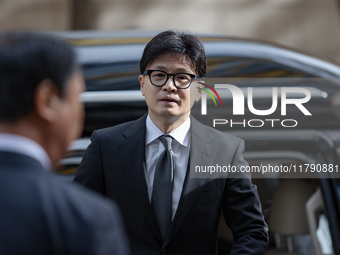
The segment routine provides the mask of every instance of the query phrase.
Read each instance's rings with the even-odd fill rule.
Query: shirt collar
[[[0,133],[0,151],[4,151],[22,154],[30,157],[35,159],[40,162],[45,169],[51,169],[52,164],[45,150],[36,142],[28,138],[22,136],[10,134],[2,133]]]
[[[190,146],[189,145],[190,137],[190,132],[189,132],[191,124],[189,116],[184,123],[183,123],[178,127],[174,130],[169,133],[177,142],[186,147]],[[152,122],[152,121],[148,114],[146,121],[146,145],[150,144],[152,142],[160,136],[165,134]]]

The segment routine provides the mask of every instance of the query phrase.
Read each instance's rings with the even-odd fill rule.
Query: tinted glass
[[[95,64],[88,64],[83,66],[83,72],[85,79],[86,83],[87,91],[98,91],[121,90],[139,90],[139,86],[138,77],[140,73],[139,70],[139,62],[120,62],[116,63],[103,64],[101,63]]]
[[[230,57],[223,58],[208,58],[208,73],[207,77],[219,77],[242,78],[296,78],[309,78],[316,77],[300,70],[273,62],[267,60],[250,58]]]

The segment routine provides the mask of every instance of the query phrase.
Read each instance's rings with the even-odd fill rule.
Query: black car
[[[277,254],[280,250],[299,251],[305,254],[322,254],[330,249],[336,254],[340,254],[340,185],[338,168],[340,153],[340,122],[338,118],[338,94],[340,87],[340,65],[332,61],[315,57],[272,44],[217,35],[198,34],[204,45],[208,61],[207,77],[203,81],[215,89],[222,84],[235,85],[244,95],[243,101],[244,105],[243,114],[235,114],[235,107],[232,93],[227,89],[216,89],[216,94],[211,93],[217,103],[207,95],[206,115],[202,114],[202,104],[197,104],[192,111],[192,115],[205,124],[245,139],[246,149],[244,156],[254,169],[262,169],[261,173],[255,172],[253,182],[257,185],[264,213],[271,232],[270,254]],[[81,160],[84,151],[90,142],[89,138],[93,130],[115,125],[138,118],[147,112],[147,107],[139,88],[139,63],[144,47],[157,32],[131,31],[119,32],[68,32],[51,34],[73,44],[79,58],[86,83],[87,91],[82,94],[81,99],[85,104],[86,112],[85,126],[82,138],[74,142],[69,150],[69,155],[62,160],[58,172],[64,178],[72,179]],[[219,248],[226,251],[232,242],[232,237],[226,228],[221,224]],[[264,165],[281,170],[270,172],[262,170]],[[253,114],[257,112],[274,109],[270,114],[265,115]],[[291,169],[291,174],[283,173],[281,169]],[[299,106],[288,99],[303,102]],[[311,175],[298,175],[307,172]],[[219,94],[221,101],[216,98]]]

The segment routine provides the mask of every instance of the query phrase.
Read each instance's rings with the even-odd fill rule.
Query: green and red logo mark
[[[198,83],[207,87],[211,90],[212,90],[219,100],[219,101],[222,107],[222,102],[220,97],[216,90],[214,88],[207,84],[202,82],[198,82]],[[197,89],[200,89],[206,92],[213,100],[215,104],[216,107],[217,105],[216,101],[215,99],[211,92],[210,93],[207,89],[201,88],[200,87]]]

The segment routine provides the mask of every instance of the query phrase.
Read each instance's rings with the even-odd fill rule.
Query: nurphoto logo
[[[243,88],[243,90],[236,86],[231,84],[215,84],[215,88],[205,83],[199,83],[210,89],[216,95],[222,107],[222,100],[220,96],[221,92],[226,89],[231,93],[232,107],[232,116],[240,116],[245,115],[245,98],[247,98],[247,110],[252,114],[259,116],[267,116],[272,114],[277,110],[279,103],[279,97],[280,99],[280,116],[287,116],[287,105],[295,106],[300,112],[306,116],[312,116],[311,112],[303,105],[310,101],[311,97],[311,93],[308,89],[300,87],[272,87],[266,89],[271,89],[271,104],[270,108],[264,109],[257,109],[254,105],[254,98],[253,87],[249,87]],[[218,118],[213,118],[213,126],[230,124],[230,128],[236,125],[241,125],[244,127],[263,127],[266,121],[273,128],[278,121],[282,127],[296,127],[298,124],[297,120],[293,119],[279,119],[275,118],[255,119],[248,119],[238,120]],[[207,96],[203,92],[201,100],[201,115],[207,115],[208,110],[207,101]],[[199,88],[208,94],[213,100],[216,107],[217,105],[216,100],[211,92],[203,88]],[[299,98],[291,98],[288,96],[292,93],[299,96]],[[219,88],[220,94],[215,90]]]

